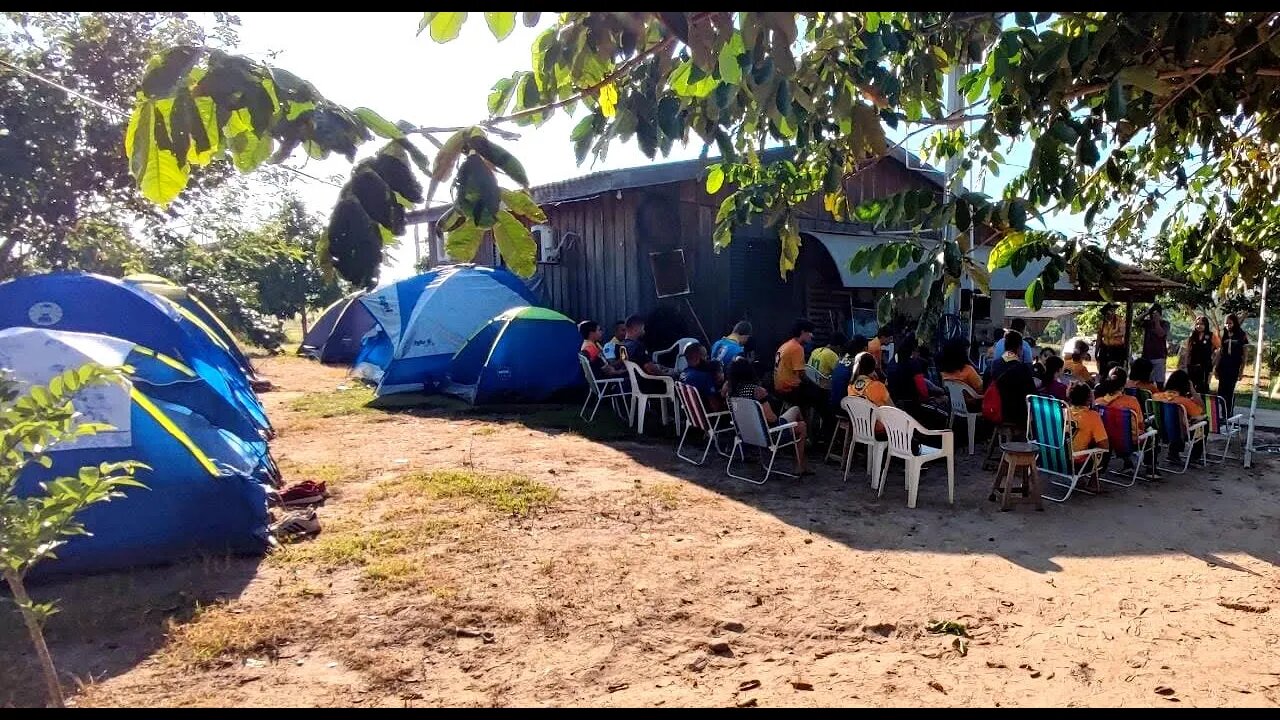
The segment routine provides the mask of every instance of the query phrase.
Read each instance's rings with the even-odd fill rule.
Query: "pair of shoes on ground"
[[[271,524],[270,531],[278,540],[287,541],[311,536],[320,532],[321,526],[314,510],[309,508],[301,510],[293,510],[286,513],[277,521]]]
[[[302,506],[322,503],[329,495],[324,481],[303,480],[288,487],[278,493],[277,503],[282,506]]]

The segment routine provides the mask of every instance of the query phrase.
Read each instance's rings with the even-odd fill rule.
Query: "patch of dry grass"
[[[281,646],[289,643],[291,632],[291,618],[297,617],[294,607],[281,603],[268,606],[256,605],[251,608],[243,608],[238,605],[213,605],[199,608],[189,622],[181,624],[170,619],[167,630],[169,641],[165,653],[171,660],[184,665],[206,668],[216,667],[231,657],[243,657],[260,654],[273,657]]]
[[[639,489],[641,495],[655,502],[666,510],[673,510],[678,507],[684,491],[679,484],[668,482],[642,485]]]
[[[373,408],[368,407],[375,397],[373,388],[363,385],[355,385],[348,388],[306,393],[288,402],[288,408],[306,417],[319,418],[329,418],[355,414],[364,414],[378,412]]]
[[[465,469],[453,469],[406,474],[374,489],[369,496],[371,502],[398,496],[425,496],[431,498],[459,498],[475,501],[492,510],[506,514],[523,517],[554,502],[557,498],[557,489],[520,475],[491,473]]]

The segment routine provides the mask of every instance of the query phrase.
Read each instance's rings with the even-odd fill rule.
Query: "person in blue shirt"
[[[841,400],[848,394],[848,385],[853,379],[853,363],[855,356],[867,349],[868,339],[860,335],[856,335],[845,346],[843,355],[836,365],[831,374],[830,396],[830,407],[839,408]]]
[[[710,349],[710,359],[720,364],[721,367],[727,367],[731,364],[732,360],[742,354],[753,330],[751,324],[746,321],[740,321],[735,325],[731,334],[715,342]]]
[[[719,392],[719,388],[723,381],[723,376],[720,364],[706,359],[706,349],[700,344],[695,343],[687,347],[684,356],[689,364],[680,374],[679,381],[695,388],[701,394],[705,409],[709,412],[724,410],[726,406]]]
[[[1022,341],[1022,347],[1019,354],[1021,362],[1031,365],[1034,359],[1034,351],[1031,345],[1025,339],[1025,333],[1026,323],[1024,318],[1016,317],[1011,320],[1010,329],[1018,333],[1020,338],[1024,338]],[[1003,337],[995,343],[993,359],[997,361],[1001,359],[1005,351],[1005,339]]]

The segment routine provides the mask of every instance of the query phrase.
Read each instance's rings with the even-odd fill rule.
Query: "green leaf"
[[[723,168],[721,164],[716,164],[708,167],[708,174],[706,180],[706,190],[708,194],[716,194],[721,188],[725,178]]]
[[[529,183],[527,175],[521,163],[511,154],[482,135],[473,136],[468,141],[469,147],[522,186],[527,187]]]
[[[418,36],[429,27],[434,17],[440,13],[435,12],[424,12],[422,17],[420,20],[417,32]]]
[[[1044,283],[1043,279],[1038,277],[1028,286],[1024,293],[1024,301],[1027,307],[1033,310],[1039,310],[1043,304],[1044,287]]]
[[[469,262],[473,260],[478,252],[479,248],[484,236],[485,230],[468,220],[461,226],[448,233],[446,240],[445,250],[448,257],[457,262]]]
[[[490,116],[498,116],[505,112],[516,90],[516,78],[501,78],[493,87],[487,99],[487,105]]]
[[[466,20],[468,13],[464,12],[438,12],[429,20],[430,36],[436,43],[447,43],[458,37],[461,27]]]
[[[740,32],[735,32],[720,50],[717,59],[719,75],[722,81],[731,85],[736,85],[740,83],[742,78],[742,69],[739,56],[746,52]]]
[[[1147,92],[1157,96],[1167,95],[1171,89],[1168,83],[1160,79],[1156,70],[1147,66],[1129,66],[1120,70],[1116,78],[1121,84],[1136,86]]]
[[[1026,240],[1025,233],[1020,232],[1008,233],[992,250],[988,259],[987,270],[993,272],[1002,267],[1007,266],[1016,250],[1024,245]]]
[[[545,223],[547,218],[544,212],[526,191],[517,191],[502,189],[501,194],[502,201],[513,214],[523,217],[534,223]]]
[[[204,55],[205,51],[202,47],[179,45],[167,49],[153,56],[148,63],[141,85],[141,92],[149,98],[155,99],[172,95],[179,86],[185,86],[186,77]]]
[[[522,12],[522,23],[527,27],[531,28],[537,26],[541,13],[539,12]]]
[[[469,134],[469,130],[462,130],[455,133],[445,142],[436,155],[434,168],[431,174],[432,181],[443,182],[451,175]]]
[[[397,126],[384,118],[372,109],[365,107],[357,107],[352,112],[371,130],[385,139],[402,139],[406,135]]]
[[[704,98],[712,92],[718,84],[716,79],[710,75],[706,75],[695,81],[691,80],[691,76],[694,66],[691,62],[682,62],[671,75],[669,81],[670,86],[675,93],[681,97]]]
[[[1015,12],[1015,22],[1021,27],[1028,28],[1036,24],[1031,12]]]
[[[506,265],[516,274],[525,278],[531,277],[536,269],[536,247],[529,230],[517,218],[507,211],[500,211],[493,229],[495,241]]]
[[[494,36],[498,41],[502,41],[514,30],[516,12],[485,12],[484,14],[487,25]]]
[[[456,190],[455,203],[459,211],[479,227],[489,228],[494,224],[501,200],[500,191],[493,172],[479,155],[470,155],[462,163],[455,180]]]

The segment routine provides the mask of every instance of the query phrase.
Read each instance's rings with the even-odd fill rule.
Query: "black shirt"
[[[621,358],[635,363],[643,369],[645,365],[651,362],[651,358],[643,343],[638,339],[625,339],[619,344],[620,354]]]

